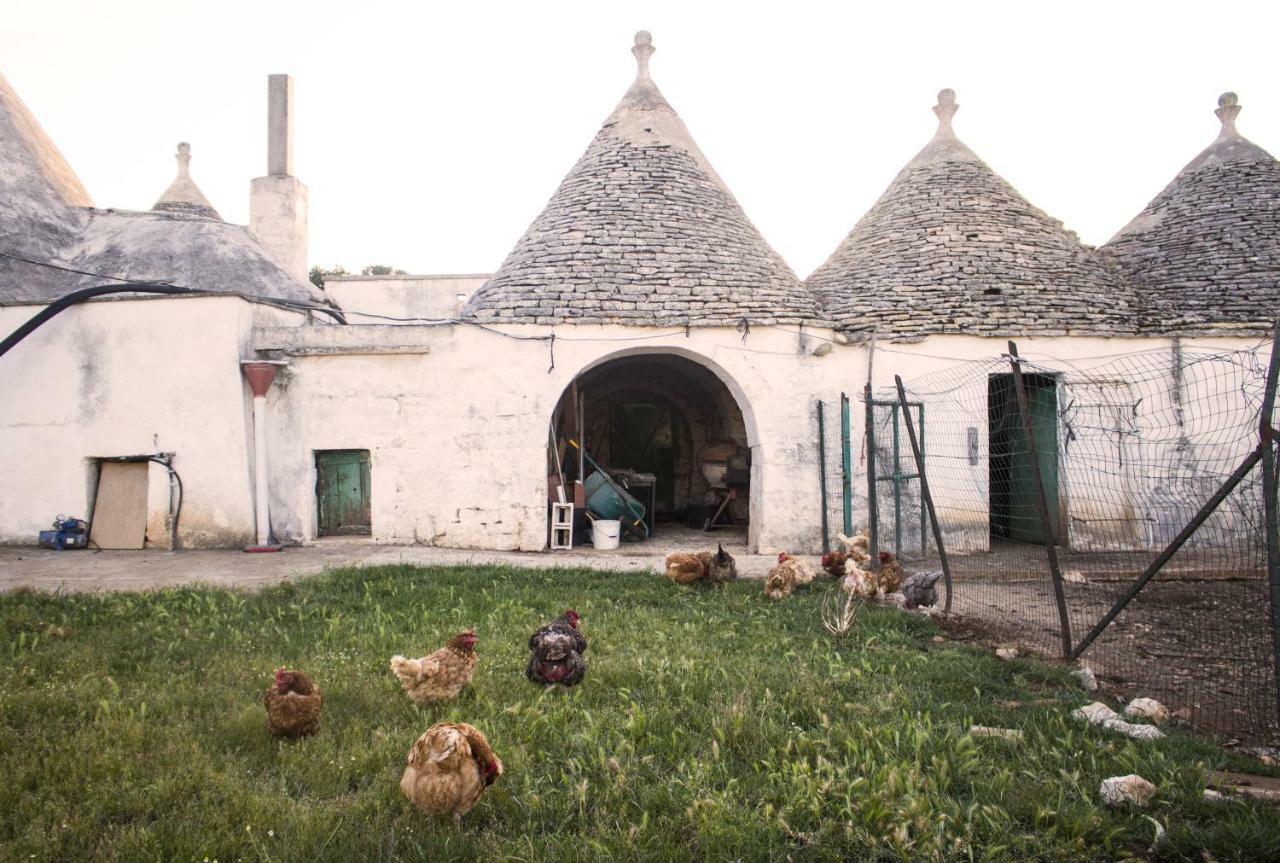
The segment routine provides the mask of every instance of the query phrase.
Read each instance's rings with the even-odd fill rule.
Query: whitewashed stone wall
[[[764,551],[815,551],[821,543],[814,399],[833,399],[865,373],[861,350],[840,346],[823,358],[811,355],[818,341],[783,329],[755,328],[746,340],[734,328],[699,328],[666,332],[612,326],[558,327],[552,370],[550,342],[515,340],[468,325],[437,328],[400,327],[415,353],[294,355],[272,391],[273,524],[279,536],[307,541],[316,534],[314,451],[322,449],[367,449],[371,452],[372,529],[375,540],[392,543],[411,542],[453,547],[542,549],[546,532],[546,435],[551,413],[564,390],[578,373],[619,356],[672,353],[706,366],[724,382],[742,410],[752,454],[751,543]],[[517,327],[508,331],[523,336],[550,333],[546,328]],[[261,331],[258,346],[281,344],[270,331]],[[416,330],[427,330],[425,347]]]
[[[238,365],[255,323],[302,322],[302,315],[247,303],[236,296],[95,301],[65,310],[1,358],[5,383],[0,389],[0,543],[32,545],[57,514],[88,518],[93,503],[97,458],[172,451],[185,488],[178,538],[181,547],[237,546],[253,540],[252,441],[250,399]],[[168,474],[157,466],[150,471],[147,543],[167,545]],[[10,332],[40,310],[39,306],[0,307],[0,331]]]

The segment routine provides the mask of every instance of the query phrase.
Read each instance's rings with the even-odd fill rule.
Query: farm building
[[[826,405],[831,438],[840,397],[927,375],[961,360],[999,358],[1011,338],[1032,359],[1036,436],[1061,458],[1051,483],[1065,543],[1090,544],[1089,524],[1107,516],[1071,490],[1080,476],[1064,443],[1070,404],[1142,426],[1142,408],[1121,384],[1081,399],[1054,375],[1127,352],[1159,356],[1164,403],[1180,404],[1184,357],[1201,350],[1259,351],[1280,305],[1280,165],[1235,130],[1236,96],[1221,97],[1219,135],[1112,242],[1093,250],[1024,198],[956,137],[954,92],[938,94],[938,129],[822,266],[802,281],[760,235],[649,75],[652,39],[642,31],[635,41],[636,78],[541,213],[491,275],[340,277],[319,290],[306,280],[306,187],[292,175],[289,80],[275,75],[269,83],[269,171],[251,183],[251,225],[226,224],[192,179],[190,147],[179,144],[177,178],[148,213],[99,209],[19,97],[0,80],[0,336],[12,334],[53,302],[85,287],[112,286],[116,292],[72,305],[8,349],[0,409],[0,543],[31,543],[58,513],[85,517],[121,547],[195,548],[305,542],[332,534],[464,548],[539,550],[548,546],[548,503],[561,476],[570,488],[599,462],[623,473],[660,538],[665,524],[716,522],[741,533],[751,551],[817,551],[824,542],[816,404]],[[1008,531],[1028,464],[1000,458],[1010,407],[992,373],[976,384],[981,411],[925,446],[973,447],[965,471],[937,484],[938,502],[975,498],[961,531],[975,548]],[[1107,505],[1132,512],[1171,505],[1128,477]],[[867,429],[861,406],[852,412],[853,488],[866,482],[856,450]],[[995,496],[989,480],[997,470],[1014,478]],[[140,283],[190,290],[139,294]],[[1133,544],[1160,543],[1159,535],[1134,535]],[[1230,461],[1238,452],[1197,455]]]

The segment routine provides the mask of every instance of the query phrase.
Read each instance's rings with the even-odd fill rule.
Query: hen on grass
[[[475,649],[477,638],[474,631],[470,630],[456,635],[443,647],[419,659],[408,659],[397,654],[390,659],[390,666],[411,701],[422,706],[437,704],[455,698],[471,681],[478,658]]]
[[[315,733],[319,729],[323,699],[322,692],[306,673],[299,670],[288,670],[282,665],[276,672],[272,683],[264,695],[268,731],[275,737],[297,738]]]
[[[588,665],[582,655],[587,650],[587,641],[578,629],[579,615],[574,609],[568,609],[562,615],[533,633],[528,642],[530,654],[525,674],[530,681],[546,685],[558,684],[573,686],[583,681]]]
[[[405,770],[400,781],[401,790],[417,809],[428,815],[452,818],[456,827],[460,827],[461,818],[477,804],[484,790],[503,774],[503,766],[482,732],[467,723],[438,723],[433,725],[417,739],[409,751]]]

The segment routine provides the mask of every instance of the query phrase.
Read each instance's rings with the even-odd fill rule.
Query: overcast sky
[[[310,261],[353,268],[380,262],[418,273],[476,273],[497,268],[633,80],[632,36],[641,27],[654,34],[653,77],[758,228],[802,278],[821,263],[936,128],[931,106],[943,86],[958,92],[957,135],[1025,195],[1092,245],[1103,243],[1144,206],[1217,133],[1216,98],[1227,88],[1240,93],[1242,133],[1273,153],[1280,152],[1280,72],[1276,60],[1280,3],[1032,3],[854,3],[564,2],[182,2],[178,0],[6,0],[0,20],[0,69],[37,117],[100,206],[147,210],[172,179],[176,142],[192,142],[194,179],[226,220],[247,223],[249,180],[266,172],[266,75],[285,71],[296,78],[295,173],[310,187]]]

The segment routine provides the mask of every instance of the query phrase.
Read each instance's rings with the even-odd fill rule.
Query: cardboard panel
[[[102,462],[90,536],[91,543],[101,549],[143,549],[145,541],[147,513],[148,462]]]

